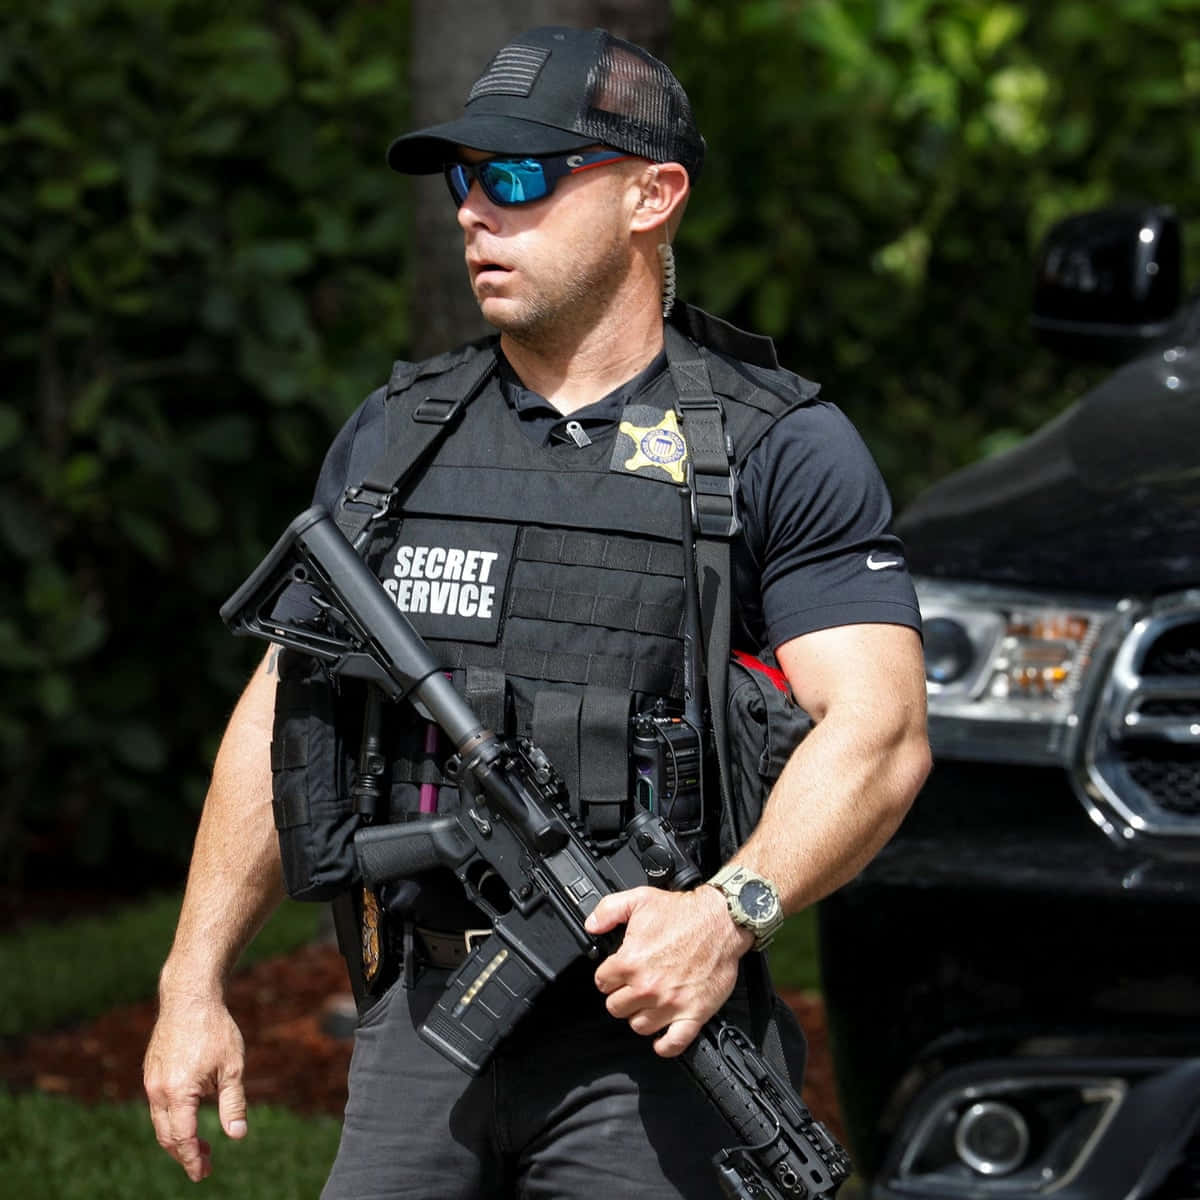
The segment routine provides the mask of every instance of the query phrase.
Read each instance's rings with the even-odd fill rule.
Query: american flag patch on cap
[[[467,99],[467,105],[484,95],[512,95],[526,97],[530,95],[539,73],[550,55],[550,50],[526,45],[509,45],[500,50],[492,60],[486,72],[476,81]]]

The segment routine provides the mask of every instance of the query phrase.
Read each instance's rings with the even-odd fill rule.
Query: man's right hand
[[[144,1083],[157,1140],[195,1183],[207,1177],[211,1170],[211,1144],[198,1137],[197,1114],[201,1099],[216,1094],[221,1126],[228,1137],[240,1139],[247,1133],[246,1106],[243,1084],[244,1042],[238,1027],[221,999],[163,999],[144,1061]]]
[[[239,1139],[246,1135],[246,1108],[243,1087],[244,1041],[223,1000],[225,983],[238,958],[284,895],[278,842],[273,820],[270,749],[276,679],[273,666],[276,648],[269,649],[236,706],[217,753],[212,780],[201,816],[174,942],[160,977],[159,1014],[144,1060],[144,1083],[158,1143],[198,1182],[211,1171],[211,1147],[197,1136],[197,1111],[203,1098],[216,1094],[222,1127],[229,1137]]]

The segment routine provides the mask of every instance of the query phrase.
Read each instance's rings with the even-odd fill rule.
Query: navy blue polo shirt
[[[892,505],[878,468],[853,426],[834,405],[817,398],[790,411],[773,426],[746,458],[739,479],[739,511],[744,527],[733,548],[734,643],[755,651],[816,630],[858,623],[900,624],[920,630],[919,610],[900,542],[891,531]],[[504,398],[523,431],[538,445],[583,445],[615,436],[625,406],[632,401],[670,406],[674,399],[664,351],[633,378],[598,401],[565,415],[523,385],[501,354],[498,374]],[[313,502],[334,510],[345,488],[362,481],[346,477],[353,440],[381,436],[385,389],[372,393],[334,439],[321,470]]]

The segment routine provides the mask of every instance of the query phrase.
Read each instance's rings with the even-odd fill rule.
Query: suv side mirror
[[[1037,267],[1031,324],[1040,341],[1058,351],[1076,358],[1121,362],[1166,332],[1182,298],[1182,244],[1179,220],[1171,207],[1154,206],[1141,208],[1107,209],[1070,217],[1055,225],[1044,240]]]

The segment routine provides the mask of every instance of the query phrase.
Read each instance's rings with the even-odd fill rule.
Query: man
[[[341,1147],[325,1197],[438,1197],[614,1195],[716,1197],[710,1157],[730,1137],[671,1060],[727,999],[736,1013],[749,1003],[738,965],[776,926],[741,910],[726,878],[740,866],[791,914],[854,876],[894,832],[928,770],[919,618],[877,470],[849,425],[809,384],[775,367],[769,345],[684,309],[691,343],[663,324],[674,280],[669,246],[705,152],[682,87],[645,51],[597,30],[535,29],[500,50],[472,90],[462,119],[397,139],[387,157],[397,171],[446,174],[463,237],[470,286],[499,340],[419,365],[403,364],[348,422],[325,459],[316,499],[344,513],[363,508],[357,487],[381,449],[425,418],[453,409],[458,423],[404,487],[402,519],[381,523],[366,552],[388,591],[490,716],[492,725],[532,733],[572,782],[572,801],[600,837],[627,806],[629,715],[654,701],[667,713],[679,702],[682,442],[675,426],[679,347],[706,363],[733,444],[740,532],[733,539],[733,641],[753,649],[769,644],[814,727],[784,768],[755,831],[710,885],[679,894],[644,887],[606,898],[588,920],[593,933],[624,928],[620,950],[553,983],[476,1080],[461,1074],[415,1036],[479,914],[466,908],[452,876],[384,896],[384,940],[404,948],[397,980],[363,1000]],[[175,942],[161,977],[159,1019],[146,1057],[146,1085],[158,1140],[195,1181],[210,1173],[210,1148],[196,1137],[197,1103],[215,1091],[225,1134],[246,1135],[242,1040],[223,1002],[223,984],[238,955],[284,892],[272,815],[271,730],[286,760],[298,729],[306,748],[276,768],[277,811],[342,767],[316,749],[326,729],[357,730],[304,664],[283,662],[278,707],[276,655],[268,654],[235,708],[214,768]],[[412,710],[388,730],[392,818],[456,799]],[[700,791],[670,815],[709,870],[716,866],[713,803]],[[470,407],[457,409],[464,371],[473,379]],[[327,707],[292,715],[302,693]],[[740,353],[696,348],[705,339]]]

